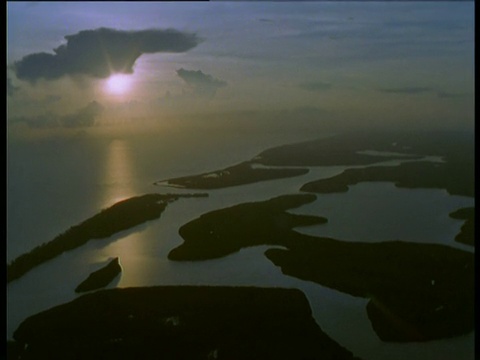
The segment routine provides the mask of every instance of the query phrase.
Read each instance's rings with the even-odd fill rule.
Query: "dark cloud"
[[[377,90],[385,93],[400,94],[420,94],[428,92],[431,92],[433,89],[429,87],[402,87],[400,88],[380,88]]]
[[[51,113],[46,114],[34,117],[21,117],[13,119],[12,122],[19,123],[24,123],[33,128],[54,128],[61,127],[72,128],[89,127],[94,125],[96,117],[97,117],[104,111],[104,107],[96,101],[89,102],[89,104],[73,113],[61,116]]]
[[[54,54],[44,52],[31,54],[14,63],[14,70],[18,78],[32,82],[41,78],[49,80],[54,80],[66,75],[85,75],[97,78],[105,78],[114,73],[133,73],[133,66],[135,62],[142,54],[164,52],[177,53],[186,52],[199,44],[200,40],[196,34],[182,32],[172,29],[154,29],[138,31],[125,31],[106,28],[100,28],[93,30],[85,30],[73,35],[65,36],[67,43],[53,50]]]
[[[329,90],[332,86],[332,84],[319,81],[315,81],[313,82],[307,82],[299,84],[299,87],[304,90],[314,92],[323,92]]]
[[[14,96],[14,95],[19,89],[19,87],[13,85],[11,78],[7,77],[7,95],[10,96]]]
[[[193,91],[195,95],[202,97],[212,98],[215,94],[218,89],[227,85],[226,81],[220,80],[215,78],[210,75],[204,73],[200,70],[186,70],[182,68],[177,71],[177,75],[189,85]]]

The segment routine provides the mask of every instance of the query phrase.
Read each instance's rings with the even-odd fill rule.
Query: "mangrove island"
[[[427,244],[392,241],[376,243],[347,242],[334,239],[305,235],[294,231],[293,227],[325,223],[326,219],[320,217],[289,214],[286,210],[312,201],[316,198],[310,194],[281,196],[264,202],[248,203],[207,213],[183,226],[179,231],[185,242],[170,252],[169,258],[173,260],[204,260],[227,255],[244,247],[265,244],[282,246],[286,249],[270,249],[264,254],[287,275],[314,282],[355,296],[370,299],[366,310],[376,333],[383,341],[424,341],[456,336],[470,332],[474,327],[474,257],[472,253],[437,244]]]
[[[157,286],[153,287],[102,290],[82,296],[68,303],[60,305],[27,318],[14,333],[15,342],[9,342],[9,359],[45,359],[60,360],[76,358],[80,360],[101,359],[106,360],[157,359],[184,360],[217,359],[285,360],[298,359],[327,359],[350,360],[358,359],[323,332],[313,318],[308,301],[303,293],[296,289],[240,287]]]
[[[212,172],[202,174],[171,179],[156,182],[155,185],[165,185],[193,189],[215,189],[241,185],[263,181],[297,176],[306,174],[310,170],[301,168],[266,168],[256,167],[254,162],[246,161],[234,166]]]
[[[148,194],[131,198],[119,202],[79,224],[72,227],[49,242],[39,245],[29,252],[18,257],[7,265],[7,283],[19,278],[29,271],[33,268],[67,251],[80,247],[92,239],[100,239],[107,238],[118,232],[134,227],[147,221],[159,218],[161,214],[170,202],[174,201],[181,197],[200,197],[209,196],[206,194]]]
[[[95,290],[105,287],[122,271],[118,257],[110,261],[107,265],[96,271],[90,274],[87,279],[86,279],[76,287],[75,292],[83,292]]]
[[[475,207],[470,207],[466,208],[463,208],[449,214],[451,218],[465,220],[460,232],[455,238],[456,241],[471,246],[475,246],[474,227],[475,229]]]

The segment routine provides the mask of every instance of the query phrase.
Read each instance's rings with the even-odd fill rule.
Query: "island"
[[[310,238],[304,237],[302,241],[298,241],[287,249],[268,249],[265,254],[275,265],[280,266],[284,274],[310,281],[356,296],[369,299],[366,310],[374,330],[381,340],[396,342],[418,342],[453,337],[471,332],[474,328],[475,289],[474,282],[474,254],[442,245],[410,243],[399,241],[388,241],[380,243],[365,243],[343,242],[330,239]]]
[[[260,167],[251,161],[246,161],[234,166],[229,167],[224,169],[197,175],[176,178],[155,182],[154,185],[165,185],[169,186],[193,189],[215,189],[241,185],[263,181],[297,176],[306,174],[310,170],[302,168],[272,168]]]
[[[474,227],[475,229],[475,207],[470,207],[466,208],[463,208],[449,214],[450,217],[457,219],[466,220],[462,227],[460,232],[455,238],[456,241],[471,246],[475,246]]]
[[[297,194],[278,197],[267,201],[242,204],[204,214],[198,218],[184,225],[179,229],[179,233],[185,242],[168,253],[169,260],[203,260],[221,257],[238,251],[244,247],[259,245],[286,245],[294,236],[292,228],[300,226],[304,226],[327,223],[327,219],[315,216],[295,215],[285,211],[314,201],[317,197],[312,194]]]
[[[327,137],[305,142],[281,146],[266,150],[255,157],[256,161],[264,165],[281,166],[313,166],[364,165],[373,164],[380,161],[400,159],[411,160],[418,160],[426,156],[441,156],[448,162],[454,162],[472,164],[474,160],[475,146],[474,133],[465,131],[428,131],[382,130],[378,129],[361,132],[346,132]]]
[[[100,239],[107,238],[118,232],[134,227],[147,221],[159,218],[169,203],[183,197],[204,197],[208,194],[147,194],[141,196],[133,197],[119,202],[79,224],[72,227],[49,242],[39,245],[29,252],[18,257],[7,265],[7,283],[19,278],[32,269],[37,266],[60,255],[64,252],[80,247],[92,239]]]
[[[119,263],[118,256],[112,260],[105,266],[98,270],[90,274],[87,279],[86,279],[76,287],[75,292],[80,293],[99,289],[107,286],[117,275],[121,273],[122,269]]]
[[[473,197],[475,185],[474,162],[474,136],[468,132],[446,132],[384,133],[358,135],[358,138],[351,134],[343,135],[351,138],[352,143],[366,147],[369,138],[372,142],[371,149],[383,151],[392,151],[393,146],[408,154],[420,154],[424,156],[436,156],[441,158],[442,162],[421,161],[405,162],[397,166],[377,166],[347,169],[342,173],[333,177],[310,182],[301,187],[301,191],[320,193],[343,192],[348,191],[348,186],[367,181],[385,181],[394,182],[398,187],[413,188],[427,188],[446,189],[449,194]],[[292,148],[287,148],[282,152],[272,150],[263,156],[265,164],[276,163],[280,161],[282,154],[286,156],[285,152],[296,150]],[[294,158],[300,161],[297,157],[305,154],[295,152]],[[338,165],[338,161],[331,164]],[[394,141],[388,146],[389,141]]]
[[[9,359],[102,359],[106,360],[155,359],[185,360],[216,359],[286,360],[297,359],[319,359],[358,360],[352,353],[337,343],[322,331],[313,318],[308,301],[303,293],[296,289],[241,287],[157,286],[153,287],[125,288],[102,290],[84,295],[68,303],[60,305],[27,318],[14,333],[14,342],[8,343]]]
[[[388,131],[369,131],[367,132],[346,132],[323,137],[318,139],[297,143],[284,145],[265,150],[254,158],[256,162],[268,166],[331,166],[366,165],[393,159],[421,159],[421,151],[417,153],[417,148],[413,146],[412,137],[401,131],[396,132]],[[381,152],[385,155],[381,157],[363,152],[367,150]]]
[[[350,185],[354,185],[362,182],[368,182],[383,181],[394,182],[397,187],[410,188],[427,188],[446,189],[450,195],[474,196],[474,185],[473,163],[466,166],[460,166],[455,163],[438,163],[423,161],[403,163],[397,166],[375,166],[363,168],[359,168],[347,169],[340,174],[329,178],[317,180],[304,184],[300,190],[305,192],[324,193],[347,192]]]
[[[441,157],[446,164],[423,162],[419,165],[413,165],[411,169],[416,172],[417,168],[427,175],[427,179],[421,179],[419,186],[416,179],[405,180],[404,176],[399,181],[405,182],[408,187],[424,187],[426,182],[429,187],[447,187],[454,194],[473,194],[474,156],[474,136],[469,132],[437,131],[396,131],[378,130],[361,132],[347,132],[340,134],[334,134],[313,140],[280,146],[265,150],[250,160],[227,168],[201,174],[158,181],[154,184],[193,189],[216,189],[253,183],[263,181],[302,175],[309,171],[308,167],[327,166],[352,166],[369,165],[390,160],[403,160],[414,161],[429,156]],[[330,184],[331,191],[345,191],[345,184],[335,184],[333,179]],[[327,185],[323,184],[320,192],[329,191]],[[411,168],[402,168],[397,171],[403,173]],[[443,181],[438,176],[447,176]]]
[[[287,210],[315,200],[313,193],[282,196],[262,202],[247,203],[205,214],[184,225],[179,232],[185,242],[170,252],[169,259],[180,261],[203,260],[227,255],[244,247],[263,244],[284,247],[267,249],[265,255],[287,275],[314,282],[355,296],[369,299],[367,311],[374,330],[382,340],[403,342],[433,340],[461,335],[472,331],[474,327],[474,254],[443,245],[389,241],[378,243],[349,242],[328,238],[310,236],[296,232],[294,227],[325,223],[327,219],[319,217],[289,214]]]

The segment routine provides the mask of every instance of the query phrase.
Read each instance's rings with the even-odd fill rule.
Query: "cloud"
[[[215,78],[210,75],[204,73],[200,70],[186,70],[182,68],[177,71],[177,75],[189,85],[193,91],[194,94],[201,97],[213,98],[216,92],[219,88],[227,86],[227,82]]]
[[[312,82],[307,82],[299,84],[299,87],[304,90],[312,92],[323,92],[329,90],[332,86],[332,84],[319,81],[314,81]]]
[[[10,96],[14,96],[15,94],[19,89],[19,87],[13,85],[11,78],[7,77],[7,95]]]
[[[182,32],[172,29],[153,29],[137,31],[127,31],[105,28],[81,31],[76,34],[65,36],[67,43],[55,48],[53,54],[43,52],[30,54],[15,62],[13,68],[18,78],[33,83],[39,79],[54,80],[67,75],[84,75],[96,78],[105,78],[114,73],[133,73],[133,66],[135,62],[142,54],[163,52],[176,53],[186,52],[199,44],[200,40],[196,34]]]
[[[216,78],[199,70],[188,70],[181,68],[175,71],[186,85],[182,87],[180,92],[173,92],[166,90],[165,95],[149,101],[149,106],[155,109],[162,109],[163,112],[167,111],[174,113],[190,113],[198,111],[203,111],[209,107],[213,103],[209,101],[213,99],[219,88],[227,86],[227,82]]]
[[[412,94],[412,95],[416,94],[420,94],[428,92],[431,92],[433,89],[429,87],[402,87],[398,88],[380,88],[377,90],[385,93],[400,94]]]
[[[64,116],[61,120],[61,124],[65,127],[86,127],[93,126],[95,122],[95,118],[103,112],[104,108],[102,105],[95,101],[92,101],[86,106],[75,113],[68,115]]]
[[[48,113],[34,117],[21,117],[13,119],[11,123],[24,123],[32,128],[54,128],[63,127],[70,128],[89,127],[94,125],[96,117],[97,117],[103,112],[104,108],[101,104],[95,101],[92,101],[84,107],[73,113],[61,116],[52,113]]]

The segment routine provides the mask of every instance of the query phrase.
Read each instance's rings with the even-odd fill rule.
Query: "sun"
[[[125,94],[130,90],[132,81],[130,75],[120,74],[114,74],[107,79],[105,88],[108,93],[115,95],[121,95]]]

